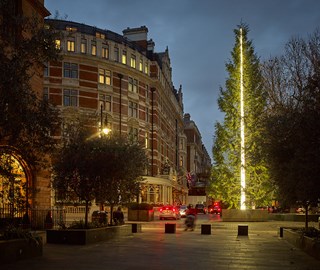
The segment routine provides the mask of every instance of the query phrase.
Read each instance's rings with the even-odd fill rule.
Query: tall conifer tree
[[[263,91],[259,60],[255,53],[252,43],[247,37],[249,30],[247,25],[241,24],[238,28],[234,30],[235,36],[235,45],[231,53],[231,58],[226,65],[226,69],[229,75],[225,84],[225,89],[220,88],[220,95],[218,99],[218,105],[220,109],[224,114],[224,121],[215,123],[215,130],[213,152],[214,165],[212,171],[212,182],[210,192],[212,197],[224,201],[229,207],[236,208],[240,208],[240,176],[241,160],[240,153],[241,149],[240,122],[240,27],[242,29],[243,71],[243,81],[245,140],[246,199],[245,204],[249,207],[264,205],[269,202],[272,189],[269,179],[264,156],[261,150],[261,132],[262,130],[261,117],[265,107],[266,99]]]

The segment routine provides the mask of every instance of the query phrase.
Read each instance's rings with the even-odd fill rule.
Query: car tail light
[[[160,212],[164,211],[162,210],[164,209],[160,208]]]
[[[173,212],[177,211],[175,210],[177,209],[173,208]]]

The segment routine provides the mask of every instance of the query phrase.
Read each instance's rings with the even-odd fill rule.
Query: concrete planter
[[[35,257],[42,256],[43,252],[43,246],[41,237],[37,237],[34,239],[22,239],[4,240],[0,241],[0,265],[4,263],[8,263],[16,261],[30,258]]]
[[[268,219],[268,211],[266,210],[250,210],[228,209],[222,209],[222,217],[223,221],[238,222],[250,222],[263,221],[267,221]]]
[[[299,248],[308,254],[319,260],[320,260],[320,241],[306,236],[303,236],[294,230],[288,228],[284,228],[283,231],[283,238],[289,242],[290,243]]]
[[[90,229],[78,229],[56,230],[46,230],[47,243],[58,244],[83,245],[87,244],[91,244],[102,241],[106,241],[112,239],[124,236],[128,236],[132,235],[132,229],[130,225],[123,225],[119,226],[115,226]]]
[[[133,210],[129,209],[128,212],[128,221],[153,221],[154,219],[154,211],[152,210]]]

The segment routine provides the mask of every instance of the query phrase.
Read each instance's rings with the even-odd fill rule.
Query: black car
[[[197,213],[201,213],[206,214],[207,210],[206,212],[206,208],[204,204],[196,204],[195,207]]]

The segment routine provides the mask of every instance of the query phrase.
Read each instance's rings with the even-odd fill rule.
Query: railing
[[[63,209],[43,209],[29,208],[27,212],[26,209],[13,207],[12,205],[2,205],[0,208],[0,230],[7,226],[26,227],[30,228],[32,230],[42,230],[51,227],[58,227],[61,225],[66,223],[66,211]],[[52,221],[51,225],[46,223],[46,218],[48,214],[52,217]]]

